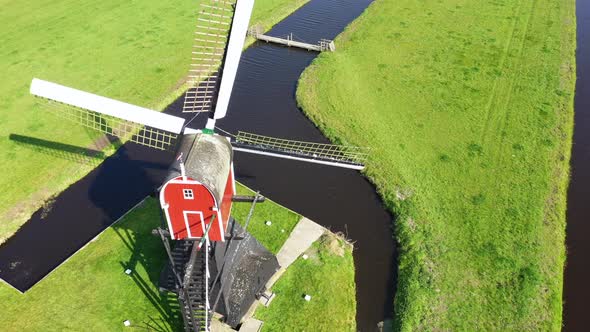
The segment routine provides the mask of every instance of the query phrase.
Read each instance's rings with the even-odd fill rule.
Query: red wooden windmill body
[[[169,228],[170,235],[173,240],[198,239],[206,235],[210,241],[225,241],[225,235],[231,211],[232,197],[236,194],[231,145],[222,136],[197,134],[188,136],[191,151],[186,162],[182,160],[183,152],[180,152],[178,160],[179,176],[174,176],[164,184],[160,190],[160,203]],[[215,159],[216,168],[206,167],[207,160]]]

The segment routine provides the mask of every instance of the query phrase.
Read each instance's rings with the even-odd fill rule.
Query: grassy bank
[[[310,257],[306,260],[300,258],[295,261],[276,284],[271,289],[276,293],[276,297],[269,307],[260,306],[255,313],[255,318],[264,321],[263,331],[355,331],[356,302],[355,297],[354,266],[351,246],[332,235],[325,235],[317,241],[305,253]],[[305,294],[312,295],[311,301],[307,302],[303,299]]]
[[[157,288],[159,274],[167,259],[160,239],[150,233],[153,229],[160,225],[158,201],[150,198],[101,235],[23,295],[0,281],[0,331],[81,331],[85,330],[102,331],[127,330],[122,321],[130,320],[135,328],[163,331],[177,331],[183,328],[176,298],[160,294]],[[280,326],[283,320],[274,313],[278,310],[295,318],[302,313],[296,307],[285,305],[299,287],[303,287],[309,292],[317,296],[309,307],[316,310],[304,312],[311,317],[309,321],[324,319],[319,313],[334,310],[347,319],[339,324],[354,324],[354,268],[350,247],[344,246],[337,240],[325,240],[314,245],[310,252],[310,260],[294,264],[276,286],[276,292],[280,294],[269,313],[263,314],[268,326]],[[271,248],[282,245],[297,222],[301,217],[270,200],[257,205],[249,230],[264,246]],[[278,236],[272,227],[255,227],[264,220],[273,220],[273,225],[289,229],[284,237]],[[235,217],[240,220],[245,219],[249,209],[244,209],[248,204],[236,204]],[[246,187],[239,186],[241,194],[251,193]],[[129,276],[123,272],[128,268],[134,272]],[[327,279],[329,274],[335,279]]]
[[[82,331],[86,330],[103,331],[117,331],[126,329],[122,322],[129,319],[134,326],[164,331],[176,331],[182,328],[181,318],[178,313],[178,305],[175,298],[161,295],[156,287],[160,272],[166,260],[166,256],[160,239],[151,234],[151,230],[160,225],[158,201],[150,199],[130,213],[120,222],[106,230],[98,239],[79,252],[42,281],[23,295],[4,284],[0,284],[0,331]],[[129,267],[134,272],[129,276],[123,272]]]
[[[566,193],[572,130],[575,71],[575,4],[573,0],[495,1],[447,0],[443,1],[377,0],[336,41],[338,52],[321,54],[302,76],[297,94],[302,109],[333,139],[373,148],[366,173],[377,186],[387,205],[397,215],[396,236],[401,245],[398,288],[395,301],[398,330],[560,330],[561,323]]]
[[[302,216],[281,206],[274,202],[267,199],[265,202],[257,204],[248,226],[248,231],[255,236],[257,240],[267,248],[272,254],[277,254]],[[232,206],[232,214],[243,227],[251,207],[249,203],[239,203]],[[237,189],[239,195],[255,195],[249,188],[239,185]],[[271,225],[267,226],[265,221],[271,221]]]
[[[105,153],[89,158],[75,158],[63,153],[39,153],[40,148],[31,142],[48,144],[59,143],[94,149],[104,149],[97,141],[99,134],[67,122],[37,107],[28,92],[31,79],[37,77],[142,106],[161,109],[182,93],[183,82],[189,68],[195,14],[199,0],[164,2],[155,0],[126,2],[112,0],[100,1],[58,1],[37,0],[26,3],[14,2],[3,3],[0,9],[0,69],[4,78],[0,83],[0,167],[8,175],[0,177],[0,186],[4,189],[0,195],[0,243],[16,231],[35,209],[94,168],[114,148],[106,148]],[[269,28],[308,0],[257,0],[251,21]],[[11,134],[26,136],[16,141]]]

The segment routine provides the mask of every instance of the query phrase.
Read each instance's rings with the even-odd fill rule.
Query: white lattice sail
[[[232,143],[234,150],[244,152],[269,156],[315,163],[359,170],[363,169],[368,155],[368,148],[344,145],[338,145],[291,140],[272,137],[239,131]]]
[[[227,1],[205,0],[200,6],[197,18],[197,30],[195,34],[195,44],[192,53],[192,62],[189,71],[189,88],[186,93],[182,112],[215,112],[215,120],[224,117],[226,113],[247,31],[253,5],[253,0],[233,0]]]
[[[47,109],[68,120],[107,134],[117,136],[144,145],[163,150],[174,148],[178,136],[182,133],[185,120],[181,118],[90,93],[34,78],[30,88],[31,94],[44,99]]]

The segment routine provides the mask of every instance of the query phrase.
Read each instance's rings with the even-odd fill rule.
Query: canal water
[[[590,141],[590,1],[584,0],[577,0],[577,75],[575,105],[575,120],[574,135],[571,164],[571,180],[568,195],[567,228],[567,258],[564,285],[564,331],[587,331],[590,324],[590,316],[588,312],[588,300],[590,296],[590,288],[588,284],[590,280]]]
[[[379,322],[393,317],[393,302],[397,268],[394,242],[391,229],[393,220],[382,205],[372,185],[356,171],[260,156],[245,155],[236,151],[235,162],[237,179],[241,182],[283,205],[304,215],[336,232],[341,232],[356,243],[354,253],[357,290],[357,322],[359,330],[372,331]],[[124,214],[161,183],[172,160],[172,155],[129,143],[88,175],[70,187],[57,197],[51,209],[41,209],[10,239],[0,247],[0,277],[22,291],[26,291],[78,249]],[[299,76],[318,54],[262,43],[256,43],[243,53],[227,118],[218,122],[218,126],[230,132],[241,130],[290,139],[329,142],[302,113],[297,107],[295,93]],[[285,36],[292,33],[294,38],[313,43],[323,38],[333,39],[370,4],[371,0],[312,0],[274,27],[268,34],[275,36]],[[181,113],[182,101],[181,97],[166,109],[166,113],[192,118]],[[31,138],[27,141],[49,150],[56,149],[56,145]],[[202,127],[206,117],[202,115],[195,118],[190,126],[196,128]],[[79,152],[79,148],[72,147],[71,151]]]

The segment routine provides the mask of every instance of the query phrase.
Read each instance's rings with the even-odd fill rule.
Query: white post
[[[184,180],[186,181],[187,179],[185,171],[185,167],[183,162],[181,159],[180,163],[181,175],[183,179]]]
[[[206,326],[205,330],[208,332],[209,330],[209,321],[208,323],[209,317],[209,311],[210,307],[209,302],[209,264],[208,260],[209,256],[209,242],[208,235],[206,235],[205,254],[205,261],[206,265],[205,268],[206,270],[205,281],[205,326]]]
[[[213,118],[208,118],[205,128],[210,130],[214,132],[216,120]]]

